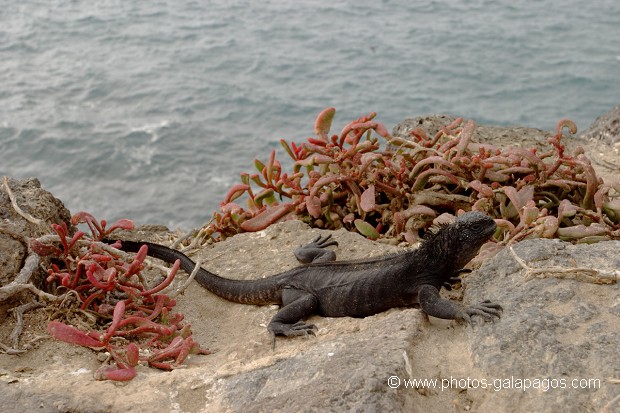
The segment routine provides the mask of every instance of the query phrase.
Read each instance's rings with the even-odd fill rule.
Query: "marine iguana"
[[[470,323],[472,315],[479,315],[486,319],[500,318],[501,306],[487,300],[469,307],[441,298],[439,292],[442,286],[447,286],[456,280],[458,275],[495,231],[496,225],[493,219],[479,212],[469,212],[460,216],[452,223],[430,233],[416,249],[375,258],[345,261],[335,261],[336,253],[324,248],[338,244],[330,236],[318,237],[293,252],[302,265],[287,271],[266,278],[254,280],[235,280],[224,278],[200,268],[195,278],[199,284],[216,295],[237,303],[259,305],[278,304],[282,306],[266,327],[272,336],[276,335],[293,336],[314,334],[315,326],[301,320],[313,314],[331,317],[364,317],[376,314],[395,307],[405,307],[418,304],[426,314],[439,318],[460,320]],[[191,274],[196,264],[183,253],[161,245],[145,242],[121,241],[123,251],[136,253],[143,244],[148,245],[148,255],[170,263],[179,259],[183,270]]]

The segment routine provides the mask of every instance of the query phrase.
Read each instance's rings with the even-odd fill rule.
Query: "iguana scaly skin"
[[[445,319],[454,319],[469,322],[474,314],[487,319],[499,318],[502,309],[500,305],[485,301],[477,305],[466,307],[440,297],[439,292],[442,286],[449,286],[463,269],[495,231],[496,225],[492,219],[479,212],[469,212],[460,216],[452,223],[441,228],[427,237],[417,249],[376,258],[347,261],[335,261],[335,253],[324,248],[337,244],[330,236],[316,238],[311,242],[295,251],[296,257],[303,265],[267,278],[255,280],[237,280],[227,279],[200,268],[195,277],[199,284],[216,295],[237,303],[258,305],[277,304],[281,307],[267,327],[272,335],[296,336],[314,333],[315,325],[303,323],[302,319],[313,314],[331,317],[364,317],[379,313],[395,307],[418,305],[428,315]],[[122,241],[122,251],[137,252],[141,245],[148,245],[148,255],[172,263],[179,259],[183,270],[189,273],[193,271],[196,263],[182,253],[161,245],[144,242]]]

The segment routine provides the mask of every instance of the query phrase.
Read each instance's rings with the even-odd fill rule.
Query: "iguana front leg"
[[[298,261],[305,264],[310,263],[327,262],[336,260],[336,255],[334,251],[325,249],[325,248],[333,245],[337,246],[338,244],[336,241],[331,239],[331,234],[324,237],[320,235],[316,237],[309,243],[296,249],[294,254]]]
[[[423,285],[418,290],[418,301],[422,310],[428,315],[444,319],[453,319],[470,323],[472,315],[478,315],[488,320],[501,317],[502,307],[498,304],[492,303],[487,300],[477,305],[466,307],[448,300],[441,298],[437,289],[430,285]]]

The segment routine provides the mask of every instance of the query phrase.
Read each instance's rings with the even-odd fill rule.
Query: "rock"
[[[255,309],[262,313],[257,328],[243,327],[240,331],[235,325],[243,319],[257,319],[243,306],[235,305],[225,328],[235,328],[226,336],[243,341],[249,338],[261,342],[253,354],[246,354],[247,360],[239,360],[213,378],[205,396],[215,410],[250,411],[271,411],[275,410],[302,411],[324,410],[327,405],[336,410],[363,410],[388,411],[400,409],[404,400],[394,391],[386,398],[386,381],[389,376],[398,374],[405,377],[403,352],[417,334],[421,316],[418,310],[395,310],[362,320],[346,318],[331,319],[314,317],[310,320],[319,328],[318,337],[295,340],[278,338],[275,353],[270,354],[265,325],[277,309]],[[211,263],[212,270],[231,278],[260,278],[298,265],[292,254],[293,249],[323,231],[312,230],[300,221],[290,221],[275,225],[259,233],[238,235],[218,244],[210,251],[201,254],[205,258],[226,254],[228,258]],[[338,252],[340,259],[361,258],[380,255],[387,252],[398,251],[396,247],[371,242],[355,233],[339,230],[332,235],[339,241]],[[261,367],[247,370],[247,365],[255,364],[258,354]],[[292,346],[298,348],[291,353]]]
[[[618,392],[609,379],[620,377],[618,294],[618,285],[596,285],[570,279],[548,278],[524,280],[524,271],[506,249],[464,278],[464,302],[473,303],[488,299],[501,303],[505,311],[500,321],[467,326],[432,318],[429,323],[418,309],[394,309],[365,319],[312,317],[309,321],[319,326],[317,337],[278,338],[274,352],[265,326],[278,309],[273,306],[260,307],[231,303],[217,297],[194,284],[179,299],[178,309],[192,325],[195,339],[216,352],[207,356],[191,356],[187,367],[166,373],[140,366],[135,380],[121,384],[94,381],[92,374],[99,364],[93,351],[53,341],[42,342],[40,348],[21,356],[18,362],[0,355],[0,367],[9,371],[10,384],[0,383],[0,390],[7,401],[4,411],[19,411],[27,406],[42,412],[70,411],[83,412],[152,410],[196,412],[217,411],[469,411],[485,412],[510,411],[517,405],[524,411],[600,411]],[[204,266],[228,278],[249,279],[264,277],[297,265],[291,250],[322,232],[297,221],[287,221],[272,226],[261,232],[240,234],[200,251],[196,257],[205,259]],[[561,266],[612,270],[620,268],[619,242],[606,242],[590,245],[573,245],[556,240],[531,240],[517,244],[513,250],[532,267]],[[400,250],[396,247],[374,242],[340,229],[332,234],[339,243],[338,259],[361,258]],[[571,386],[574,379],[595,379],[596,389],[551,388],[551,386]],[[528,385],[548,388],[523,390],[519,380],[529,380]],[[480,388],[484,379],[488,388]]]
[[[70,216],[63,204],[50,193],[41,188],[39,181],[35,178],[20,180],[6,178],[0,181],[0,351],[17,352],[25,351],[24,347],[29,347],[29,343],[20,342],[20,338],[33,339],[40,324],[28,325],[31,329],[20,337],[20,328],[14,329],[17,324],[13,310],[23,304],[30,304],[37,298],[23,287],[32,284],[40,288],[47,274],[41,267],[49,265],[49,259],[33,260],[29,257],[28,241],[32,237],[36,237],[49,232],[51,223],[69,222]],[[5,383],[13,383],[13,375],[4,375],[0,370],[0,379]],[[17,280],[17,277],[25,263],[29,263],[28,270],[23,272]],[[17,209],[12,204],[9,194],[10,192],[14,198]],[[31,321],[29,313],[27,322]],[[10,359],[17,356],[6,356]],[[7,377],[12,378],[6,382]]]
[[[21,180],[9,178],[8,181],[9,186],[15,197],[17,205],[25,212],[42,221],[49,223],[59,223],[63,221],[70,225],[70,214],[61,201],[53,196],[51,193],[41,188],[39,180],[35,178],[29,178]],[[22,221],[26,221],[24,230],[32,234],[42,231],[40,226],[27,221],[12,208],[9,197],[3,185],[0,188],[0,219],[10,221],[14,223]],[[47,231],[50,228],[43,228]]]
[[[3,251],[0,255],[0,286],[6,285],[12,281],[19,272],[21,270],[22,264],[26,256],[27,250],[23,243],[6,234],[0,233],[0,251]]]
[[[457,118],[450,115],[444,114],[436,114],[434,115],[421,116],[413,118],[409,118],[400,123],[393,128],[392,135],[402,137],[410,137],[409,132],[419,128],[425,131],[429,137],[434,136],[439,130],[453,122]]]
[[[476,142],[495,145],[503,147],[507,146],[536,147],[540,148],[548,146],[547,140],[552,134],[549,132],[538,129],[518,126],[509,126],[511,127],[479,125],[477,123],[472,136],[472,140]],[[393,135],[405,138],[410,138],[410,132],[417,128],[421,128],[426,132],[428,136],[433,136],[441,129],[455,120],[457,118],[450,115],[440,114],[409,118],[397,125],[393,130]],[[463,120],[462,127],[467,119]]]
[[[8,178],[8,185],[14,196],[17,204],[24,212],[41,221],[40,223],[29,222],[13,208],[4,184],[0,183],[0,252],[0,285],[5,285],[14,279],[22,266],[28,250],[26,240],[31,237],[36,237],[49,232],[51,223],[66,222],[70,227],[70,213],[59,200],[46,190],[42,189],[39,181],[35,178],[19,180]]]
[[[620,143],[620,104],[605,114],[597,118],[583,134],[581,134],[581,138],[591,140],[596,140],[601,141],[608,145],[614,145]]]
[[[493,388],[494,392],[473,390],[470,397],[479,402],[474,411],[509,411],[516,405],[523,411],[551,412],[559,410],[579,412],[588,411],[601,411],[620,391],[609,379],[620,377],[620,356],[616,344],[620,342],[620,317],[615,308],[620,291],[619,285],[599,285],[576,280],[551,277],[525,280],[524,271],[507,250],[504,250],[466,279],[466,301],[473,302],[488,298],[503,304],[504,310],[501,322],[481,325],[467,332],[471,359],[475,367],[483,373],[483,377],[507,380],[497,385],[515,386],[514,379],[540,380],[539,389]],[[531,267],[587,268],[615,272],[620,268],[620,242],[616,241],[574,245],[557,240],[536,239],[521,242],[514,246],[514,252]]]

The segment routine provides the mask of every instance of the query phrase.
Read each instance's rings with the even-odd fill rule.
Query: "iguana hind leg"
[[[314,314],[318,304],[318,301],[315,296],[307,292],[290,288],[284,288],[282,295],[282,307],[271,320],[267,328],[271,335],[275,338],[275,335],[294,336],[313,334],[316,328],[314,325],[304,323],[301,319],[310,315]]]
[[[334,251],[325,249],[325,248],[333,245],[337,246],[338,244],[336,241],[331,239],[331,234],[324,237],[320,235],[316,237],[309,243],[298,248],[293,252],[298,261],[305,264],[309,263],[313,263],[335,261],[336,255]]]

